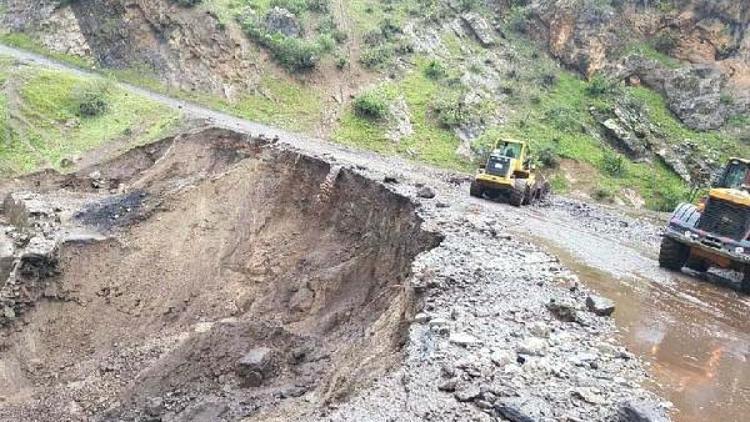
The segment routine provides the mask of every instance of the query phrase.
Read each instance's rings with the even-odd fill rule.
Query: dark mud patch
[[[76,213],[74,217],[78,222],[96,229],[103,232],[107,232],[117,227],[127,226],[145,218],[143,207],[144,203],[148,198],[148,193],[143,190],[137,190],[125,194],[107,198],[99,202],[87,205],[84,209]]]

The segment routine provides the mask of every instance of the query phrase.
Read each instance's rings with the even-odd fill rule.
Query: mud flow
[[[584,231],[567,221],[539,218],[530,223],[536,239],[547,244],[578,276],[585,285],[616,302],[617,309],[614,315],[622,339],[629,349],[651,363],[651,388],[674,403],[673,420],[695,422],[708,420],[725,421],[743,421],[750,412],[750,298],[736,291],[739,285],[731,273],[710,272],[704,275],[692,272],[674,273],[659,269],[653,251],[639,250],[607,236]]]
[[[10,198],[2,216],[15,257],[6,266],[10,275],[3,289],[2,342],[0,346],[0,420],[164,420],[291,420],[304,413],[315,414],[323,403],[337,402],[397,362],[413,304],[406,283],[414,256],[438,244],[437,236],[423,231],[411,202],[374,182],[320,160],[275,148],[260,140],[212,128],[137,149],[111,161],[70,176],[35,176],[0,187]],[[46,242],[47,249],[29,250],[30,245]]]

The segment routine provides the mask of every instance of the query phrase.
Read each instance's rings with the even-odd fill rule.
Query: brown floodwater
[[[650,374],[653,381],[647,386],[675,404],[673,419],[680,422],[715,421],[750,421],[750,302],[750,296],[739,294],[732,288],[734,281],[712,274],[701,277],[695,274],[673,273],[661,270],[653,256],[600,234],[581,232],[572,224],[540,218],[523,223],[535,239],[549,247],[565,265],[575,271],[582,283],[598,293],[616,302],[615,320],[623,343],[634,353],[651,363]]]

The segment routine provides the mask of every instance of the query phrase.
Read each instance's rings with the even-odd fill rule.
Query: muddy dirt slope
[[[306,156],[269,147],[266,142],[224,130],[212,129],[165,140],[70,176],[36,175],[4,186],[11,193],[2,214],[13,259],[3,291],[2,340],[0,347],[0,420],[232,420],[288,410],[303,394],[313,395],[320,401],[338,400],[393,364],[405,339],[408,317],[413,314],[413,299],[405,284],[414,256],[439,244],[439,237],[424,231],[410,201],[363,177]]]

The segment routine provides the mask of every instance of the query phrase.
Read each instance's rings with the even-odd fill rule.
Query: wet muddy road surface
[[[675,404],[673,418],[677,421],[745,421],[750,412],[750,297],[736,292],[736,281],[729,275],[668,272],[659,268],[656,258],[658,251],[658,226],[650,222],[636,222],[626,217],[621,221],[602,219],[598,215],[593,217],[597,224],[584,224],[590,215],[575,211],[569,212],[556,205],[552,210],[542,208],[521,210],[523,217],[518,227],[519,233],[547,246],[568,267],[574,270],[584,285],[615,301],[617,306],[614,316],[624,345],[651,364],[650,372],[653,378],[650,388]]]

